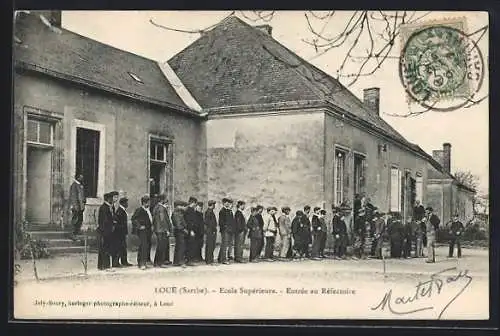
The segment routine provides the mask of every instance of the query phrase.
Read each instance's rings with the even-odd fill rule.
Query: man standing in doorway
[[[80,234],[81,228],[83,221],[83,214],[85,207],[86,201],[85,192],[83,184],[83,175],[78,173],[77,173],[73,182],[70,187],[69,198],[71,210],[71,223],[73,230],[73,239],[77,239],[74,237]]]
[[[426,225],[427,245],[427,258],[426,263],[435,263],[435,250],[436,232],[439,228],[440,220],[437,215],[433,214],[433,207],[426,207],[426,214],[425,221]]]

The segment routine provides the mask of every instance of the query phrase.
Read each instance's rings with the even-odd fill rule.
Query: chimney
[[[450,173],[451,171],[451,144],[449,143],[444,143],[442,153],[443,151],[443,168],[446,172]]]
[[[271,36],[272,36],[272,26],[271,26],[267,24],[262,24],[264,25],[258,25],[254,27],[266,33]]]
[[[52,26],[54,26],[58,28],[61,28],[62,20],[62,15],[60,10],[39,10],[35,11],[32,11],[37,15],[43,15],[50,22]]]
[[[373,87],[375,88],[368,88],[363,90],[363,104],[379,116],[380,89],[380,88]]]

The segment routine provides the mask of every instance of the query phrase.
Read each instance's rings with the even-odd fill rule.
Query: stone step
[[[47,240],[54,239],[66,239],[71,237],[71,232],[67,231],[28,231],[28,232],[31,236],[34,239]]]
[[[61,247],[48,247],[47,249],[50,255],[68,254],[73,253],[84,253],[84,246],[65,246]],[[88,251],[90,252],[89,248]]]
[[[84,242],[82,241],[74,241],[71,239],[50,239],[46,240],[47,247],[67,247],[84,246]]]

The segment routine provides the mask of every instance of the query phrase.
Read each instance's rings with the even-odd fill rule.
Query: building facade
[[[456,213],[464,224],[469,222],[475,217],[474,200],[476,191],[457,180],[451,173],[451,144],[444,142],[442,150],[433,150],[433,157],[438,164],[433,165],[429,164],[428,171],[429,178],[426,191],[427,193],[428,205],[432,206],[438,216],[440,216],[442,225],[449,224],[452,218]]]
[[[199,113],[187,107],[166,79],[157,63],[108,46],[60,28],[57,15],[49,28],[36,14],[25,14],[16,19],[16,31],[14,90],[14,153],[18,153],[14,158],[14,217],[16,222],[26,220],[31,230],[43,229],[66,230],[69,223],[69,189],[76,172],[83,174],[87,205],[84,215],[84,225],[95,226],[98,206],[102,203],[104,193],[114,190],[123,191],[129,197],[131,209],[139,206],[139,198],[145,194],[166,193],[171,201],[175,198],[186,198],[193,194],[206,197],[204,156],[205,146],[203,119]],[[44,16],[51,18],[50,13]]]
[[[208,197],[217,199],[228,196],[255,204],[282,206],[288,205],[295,211],[307,204],[326,208],[343,203],[352,204],[355,194],[366,194],[383,212],[392,211],[410,216],[415,199],[425,202],[425,187],[427,179],[427,162],[433,159],[417,146],[410,143],[382,119],[379,114],[380,89],[376,88],[365,89],[363,102],[359,100],[335,79],[305,61],[272,38],[269,26],[253,27],[232,16],[222,22],[172,58],[169,63],[189,91],[208,114],[207,131]]]

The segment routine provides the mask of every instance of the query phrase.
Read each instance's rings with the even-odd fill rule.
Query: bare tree
[[[396,40],[400,35],[403,26],[420,22],[432,12],[400,11],[355,11],[347,18],[334,11],[305,11],[303,15],[311,37],[301,40],[314,49],[317,53],[307,61],[311,61],[336,49],[346,51],[342,58],[336,71],[336,79],[347,78],[346,87],[352,86],[361,77],[371,76],[377,72],[388,59],[399,59],[399,55],[393,51]],[[276,16],[278,11],[233,11],[228,13],[227,17],[237,15],[253,23],[270,23]],[[212,29],[215,25],[201,29],[191,30],[184,30],[163,26],[150,19],[151,23],[164,29],[185,33],[200,34]],[[483,38],[489,28],[487,24],[469,35],[476,43]],[[405,114],[386,114],[392,116],[401,117],[416,116],[432,110],[432,105],[420,111],[415,111]],[[471,100],[463,107],[467,108],[479,104],[487,98],[486,96],[476,100]],[[342,26],[332,24],[339,20],[343,20]],[[297,67],[302,64],[288,64],[288,66]],[[315,81],[322,80],[317,78],[309,78]],[[324,92],[331,95],[336,92]]]
[[[480,178],[476,175],[474,174],[470,171],[457,171],[454,175],[457,181],[468,187],[477,191],[479,184]],[[481,197],[476,193],[475,193],[472,198],[473,213],[477,215],[478,205],[479,207],[482,201]]]

